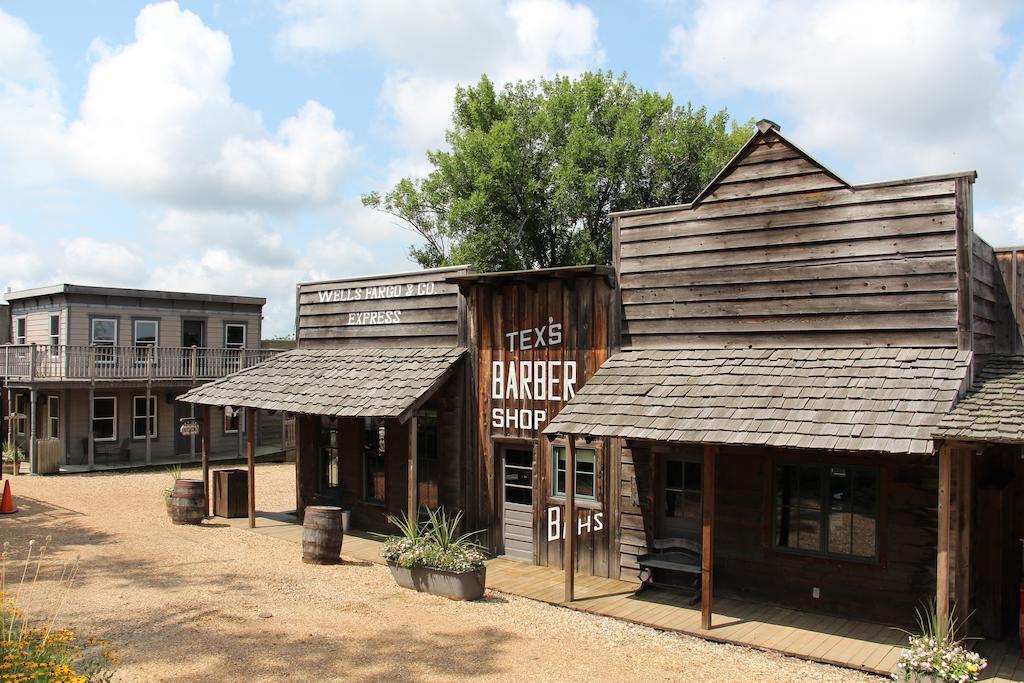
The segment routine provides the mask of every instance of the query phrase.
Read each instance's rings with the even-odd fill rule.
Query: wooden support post
[[[955,466],[956,475],[957,507],[955,563],[954,582],[954,603],[958,621],[965,629],[972,610],[970,602],[971,590],[971,534],[972,490],[973,486],[972,471],[973,449],[962,448],[957,450]]]
[[[249,528],[255,528],[255,487],[254,483],[255,467],[255,444],[254,409],[244,408],[244,414],[247,430],[247,453],[248,475],[248,506]]]
[[[89,412],[88,435],[88,453],[87,462],[89,470],[93,469],[95,456],[94,407],[95,384],[96,378],[96,366],[95,347],[93,344],[88,351],[88,359],[90,383],[88,400],[89,404],[88,408]]]
[[[575,435],[569,434],[567,438],[565,473],[565,515],[564,520],[565,530],[563,542],[563,558],[565,578],[565,585],[564,598],[565,602],[574,602],[575,536],[577,531],[575,497]]]
[[[194,461],[197,457],[196,442],[196,438],[194,435],[189,437],[190,459]],[[189,403],[190,411],[190,419],[191,417],[194,421],[196,417],[195,410],[195,403]],[[204,407],[203,416],[204,422],[209,418],[207,412]]]
[[[30,415],[28,452],[28,456],[31,474],[38,474],[38,466],[37,462],[38,458],[37,431],[36,421],[37,419],[37,391],[34,387],[30,389]],[[15,470],[19,469],[15,466]]]
[[[714,525],[715,503],[716,460],[718,449],[716,445],[704,445],[702,481],[703,486],[702,499],[702,536],[701,597],[701,624],[703,630],[709,630],[712,624],[713,575],[714,557]]]
[[[407,421],[408,429],[408,483],[407,487],[408,493],[408,520],[419,520],[418,503],[417,441],[417,429],[418,421],[417,417],[413,416]]]
[[[942,619],[949,615],[949,543],[951,516],[950,512],[951,502],[951,469],[952,450],[948,442],[942,442],[939,449],[938,519],[937,559],[936,564],[936,606],[938,617]]]
[[[201,454],[204,489],[206,497],[205,514],[206,518],[210,516],[210,497],[211,493],[210,480],[210,461],[209,457],[210,437],[210,427],[211,409],[209,405],[202,406],[202,416],[200,426]],[[192,412],[194,413],[194,404],[192,404],[193,408]]]
[[[147,376],[145,400],[145,460],[147,465],[151,465],[152,459],[151,430],[150,423],[151,419],[155,421],[155,416],[150,415],[152,395],[153,351],[152,347],[147,348]],[[154,413],[158,410],[154,405]]]
[[[14,434],[14,394],[12,389],[8,388],[7,393],[8,410],[7,437],[8,444],[10,448],[13,448],[15,443]]]

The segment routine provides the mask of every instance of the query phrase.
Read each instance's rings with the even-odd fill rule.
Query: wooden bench
[[[694,595],[689,604],[694,605],[699,602],[701,595],[702,561],[702,544],[688,539],[674,538],[665,538],[652,540],[652,551],[639,557],[638,561],[641,571],[641,583],[636,591],[636,595],[654,584],[654,569],[693,576],[692,584]]]

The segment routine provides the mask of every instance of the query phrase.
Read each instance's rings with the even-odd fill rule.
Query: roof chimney
[[[760,119],[756,124],[757,129],[762,133],[766,133],[771,130],[774,130],[778,132],[781,131],[781,127],[776,123],[768,119]]]

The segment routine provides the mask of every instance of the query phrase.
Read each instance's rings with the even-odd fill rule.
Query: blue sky
[[[879,0],[574,2],[563,0],[435,0],[431,2],[287,0],[263,4],[228,0],[155,4],[99,1],[55,4],[19,1],[0,4],[0,238],[6,246],[3,284],[16,289],[63,281],[267,296],[267,333],[290,333],[296,281],[411,268],[407,252],[413,236],[392,220],[360,207],[359,195],[426,171],[424,150],[441,146],[454,86],[487,74],[498,82],[599,68],[626,73],[636,84],[714,109],[725,107],[738,119],[771,117],[799,144],[853,183],[977,168],[976,229],[994,245],[1024,243],[1024,11],[1015,2],[883,2]]]

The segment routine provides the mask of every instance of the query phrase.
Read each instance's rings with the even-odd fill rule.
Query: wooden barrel
[[[330,506],[310,506],[305,508],[303,527],[302,561],[311,564],[338,564],[343,540],[342,519],[342,511],[340,507]]]
[[[206,505],[206,497],[203,481],[179,479],[175,481],[175,485],[171,497],[170,505],[171,519],[174,524],[189,524],[196,525],[201,523],[205,517]]]

